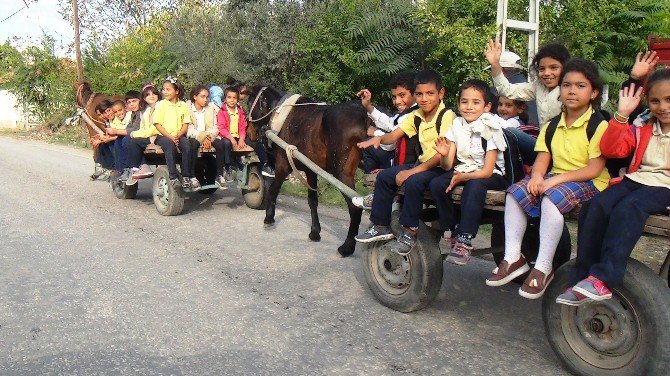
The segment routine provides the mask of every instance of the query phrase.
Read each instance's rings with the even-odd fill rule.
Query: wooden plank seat
[[[164,155],[162,148],[158,145],[154,144],[149,144],[146,148],[144,152],[146,154]],[[250,153],[255,151],[251,146],[247,145],[246,147],[241,149],[236,149],[232,152],[239,153]],[[215,153],[215,149],[211,148],[206,150],[201,147],[199,150],[199,153]]]

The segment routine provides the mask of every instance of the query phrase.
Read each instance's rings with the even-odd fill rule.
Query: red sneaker
[[[609,299],[612,297],[612,293],[609,289],[604,282],[595,277],[591,275],[574,286],[573,290],[591,299],[598,301]]]

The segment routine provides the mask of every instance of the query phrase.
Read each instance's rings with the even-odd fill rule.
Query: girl
[[[222,176],[223,172],[223,145],[220,139],[217,138],[219,131],[216,119],[218,111],[217,107],[209,101],[209,90],[204,85],[197,85],[190,91],[190,99],[187,103],[190,112],[191,122],[188,129],[187,136],[196,141],[192,141],[194,148],[192,152],[198,154],[198,149],[201,145],[204,150],[210,150],[213,146],[216,151],[217,175],[215,182],[219,187],[225,189],[225,182]]]
[[[148,84],[143,87],[141,94],[141,106],[144,110],[141,116],[140,127],[139,129],[130,133],[131,138],[128,148],[128,164],[130,168],[131,178],[126,181],[126,185],[131,185],[136,183],[138,179],[147,178],[153,176],[153,171],[145,164],[141,164],[144,151],[148,145],[153,143],[158,132],[153,124],[153,116],[156,104],[161,98],[161,94],[153,84]]]
[[[488,286],[501,286],[528,271],[529,267],[521,253],[521,245],[529,216],[538,218],[541,214],[539,230],[540,236],[539,251],[535,266],[519,290],[521,296],[531,299],[540,298],[553,277],[552,260],[562,234],[564,222],[563,214],[570,211],[579,203],[590,199],[607,186],[609,174],[605,168],[605,160],[600,151],[600,139],[607,126],[607,121],[600,122],[589,142],[586,131],[589,120],[600,102],[603,84],[595,64],[585,59],[574,58],[567,62],[560,76],[560,95],[564,108],[550,143],[546,143],[547,125],[541,129],[535,149],[538,153],[530,176],[511,186],[507,191],[504,217],[505,223],[505,258],[486,281]],[[550,165],[552,170],[547,174]]]
[[[511,84],[504,75],[499,61],[502,51],[501,42],[497,39],[489,41],[485,49],[485,55],[491,66],[491,74],[495,86],[500,95],[514,100],[529,101],[536,100],[539,124],[545,124],[552,118],[561,113],[561,103],[559,99],[559,92],[558,83],[565,64],[570,57],[568,50],[563,45],[556,43],[548,44],[540,48],[533,59],[532,64],[538,79],[528,83]],[[517,137],[524,164],[532,165],[536,156],[534,149],[536,139],[517,129],[510,129]]]
[[[539,128],[533,124],[529,124],[529,117],[527,111],[528,106],[527,106],[526,102],[510,99],[501,95],[498,99],[498,104],[497,111],[499,116],[506,120],[508,124],[507,128],[515,128],[520,130],[527,134],[536,137],[539,132]]]
[[[473,249],[472,240],[477,234],[484,206],[487,190],[503,190],[509,185],[504,177],[505,169],[503,152],[507,147],[501,130],[507,125],[505,120],[489,113],[492,103],[488,85],[480,80],[469,80],[462,84],[460,89],[458,107],[461,117],[455,119],[445,136],[437,139],[434,148],[441,155],[440,166],[448,172],[434,179],[428,184],[438,209],[441,230],[445,232],[443,239],[446,244],[453,244],[452,251],[446,260],[459,265],[467,264]],[[455,229],[451,231],[451,239],[446,236],[446,231],[454,228],[455,222],[454,204],[448,193],[457,185],[463,185],[460,220]]]
[[[571,288],[557,298],[558,303],[575,306],[591,300],[602,300],[612,298],[611,289],[619,287],[623,281],[627,260],[643,231],[647,218],[654,214],[667,214],[670,203],[670,68],[653,72],[648,78],[646,88],[649,108],[653,117],[643,123],[640,116],[630,125],[629,116],[638,106],[642,93],[642,88],[635,90],[635,84],[620,91],[618,109],[601,139],[601,151],[604,156],[610,158],[623,158],[633,155],[627,174],[616,184],[611,186],[593,199],[580,223],[576,264],[571,274]]]

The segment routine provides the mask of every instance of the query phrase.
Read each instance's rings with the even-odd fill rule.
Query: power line
[[[2,20],[0,20],[0,23],[4,22],[11,18],[12,17],[17,14],[24,9],[28,8],[26,4],[25,6],[21,8],[7,17]]]

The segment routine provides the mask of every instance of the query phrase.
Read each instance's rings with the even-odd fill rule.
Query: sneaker
[[[191,182],[190,178],[184,177],[183,177],[181,181],[182,190],[185,192],[191,192],[192,190]]]
[[[201,187],[200,183],[197,178],[191,176],[190,181],[191,190],[195,192],[195,191],[199,191],[201,188]]]
[[[372,206],[373,198],[373,194],[370,194],[366,196],[361,196],[352,198],[352,204],[357,207],[366,210],[371,210]]]
[[[182,187],[182,184],[179,178],[173,178],[175,179],[170,179],[170,181],[169,182],[171,187],[175,188]]]
[[[126,182],[131,178],[131,174],[130,169],[126,168],[125,168],[120,176],[118,180],[125,183]]]
[[[383,226],[372,224],[365,232],[359,235],[355,236],[355,240],[362,243],[368,243],[377,241],[388,240],[392,239],[395,237],[391,230],[388,226]]]
[[[455,243],[456,243],[456,235],[452,235],[448,236],[444,235],[440,238],[439,244],[438,244],[441,254],[449,254],[453,248]]]
[[[411,251],[416,242],[416,237],[406,230],[403,230],[402,235],[398,238],[396,242],[387,245],[390,251],[394,252],[402,256],[408,255]]]
[[[109,174],[109,180],[111,183],[115,183],[119,181],[119,178],[121,174],[118,170],[111,170]]]
[[[234,175],[233,171],[231,167],[227,167],[224,171],[223,176],[224,178],[226,183],[233,183],[234,181]]]
[[[138,168],[133,168],[132,171],[132,178],[135,179],[142,179],[147,178],[153,176],[153,170],[152,172],[148,165],[144,164],[143,164]]]
[[[519,295],[525,298],[530,299],[537,299],[542,297],[546,289],[549,284],[553,279],[553,271],[547,276],[542,272],[534,268],[533,268],[528,276],[519,290]]]
[[[472,252],[474,248],[471,244],[471,236],[463,234],[459,234],[454,244],[451,252],[445,260],[449,262],[458,265],[465,265],[469,262]]]
[[[215,179],[215,183],[219,188],[223,190],[227,189],[227,184],[228,184],[225,179],[222,175],[218,175]]]
[[[96,163],[94,167],[94,173],[89,177],[91,181],[93,181],[99,178],[103,175],[106,170],[104,169],[100,163]]]
[[[273,169],[268,165],[264,165],[262,169],[262,175],[270,178],[274,178],[275,177],[275,173]]]
[[[494,287],[505,285],[517,277],[529,271],[530,269],[523,255],[518,260],[510,265],[507,261],[503,260],[493,271],[491,276],[486,279],[486,285]]]
[[[591,274],[590,276],[576,284],[573,289],[576,292],[584,295],[589,298],[593,300],[598,301],[609,299],[612,297],[612,293],[605,283],[593,276]]]
[[[585,303],[589,302],[594,300],[574,291],[572,287],[569,288],[563,293],[556,298],[556,303],[571,306],[578,306]]]

